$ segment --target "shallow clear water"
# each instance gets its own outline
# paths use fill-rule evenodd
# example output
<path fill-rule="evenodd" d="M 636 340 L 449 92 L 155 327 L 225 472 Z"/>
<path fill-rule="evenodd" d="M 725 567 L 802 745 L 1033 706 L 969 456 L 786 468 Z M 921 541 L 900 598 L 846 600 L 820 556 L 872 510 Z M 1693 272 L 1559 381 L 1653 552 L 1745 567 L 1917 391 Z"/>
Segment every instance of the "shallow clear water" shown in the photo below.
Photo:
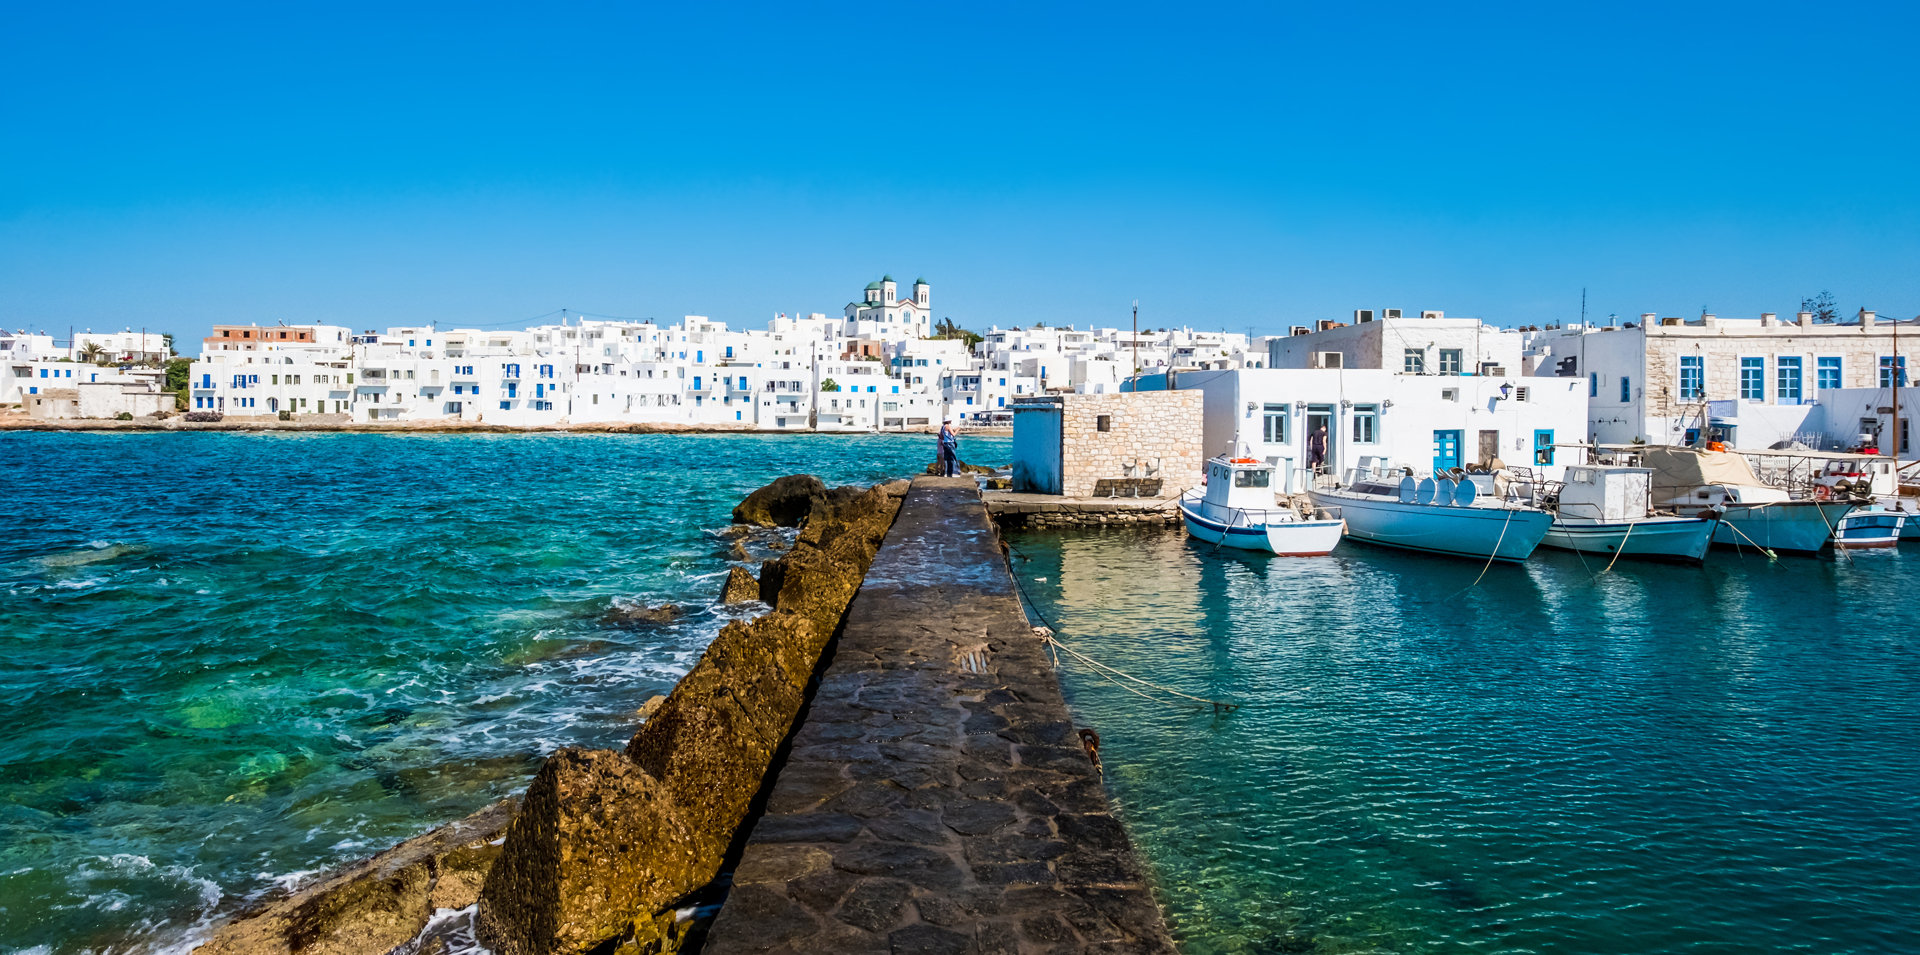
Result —
<path fill-rule="evenodd" d="M 1832 561 L 1714 555 L 1702 569 L 1622 563 L 1596 581 L 1601 565 L 1545 550 L 1523 567 L 1495 566 L 1473 587 L 1481 565 L 1344 544 L 1332 559 L 1265 558 L 1212 549 L 1167 533 L 1012 534 L 1017 573 L 1039 611 L 1093 658 L 1187 693 L 1247 704 L 1224 716 L 1147 701 L 1069 661 L 1062 678 L 1078 717 L 1101 732 L 1108 782 L 1159 883 L 1186 952 L 1911 952 L 1920 946 L 1920 811 L 1920 548 Z"/>
<path fill-rule="evenodd" d="M 729 565 L 728 542 L 713 537 L 742 495 L 781 474 L 809 471 L 832 483 L 869 483 L 909 475 L 934 457 L 928 436 L 137 434 L 0 434 L 0 493 L 10 516 L 0 542 L 0 935 L 0 951 L 121 951 L 179 945 L 194 938 L 212 916 L 325 868 L 365 855 L 522 788 L 543 755 L 562 745 L 619 745 L 632 731 L 634 709 L 682 675 L 725 619 L 711 607 Z M 663 626 L 623 623 L 608 611 L 637 602 L 687 604 L 686 616 Z M 1007 439 L 966 438 L 963 458 L 1004 464 Z"/>

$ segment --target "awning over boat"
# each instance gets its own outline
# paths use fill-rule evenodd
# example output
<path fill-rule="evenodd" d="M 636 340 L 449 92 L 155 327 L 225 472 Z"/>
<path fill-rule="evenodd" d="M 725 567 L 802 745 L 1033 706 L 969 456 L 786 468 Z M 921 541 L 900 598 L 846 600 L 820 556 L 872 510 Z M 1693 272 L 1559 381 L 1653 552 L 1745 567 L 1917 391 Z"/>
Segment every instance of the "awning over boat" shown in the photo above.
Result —
<path fill-rule="evenodd" d="M 1755 486 L 1763 484 L 1755 475 L 1746 459 L 1737 453 L 1704 451 L 1684 448 L 1649 447 L 1641 454 L 1644 465 L 1654 471 L 1652 483 L 1656 489 L 1692 489 L 1709 485 L 1730 485 Z"/>

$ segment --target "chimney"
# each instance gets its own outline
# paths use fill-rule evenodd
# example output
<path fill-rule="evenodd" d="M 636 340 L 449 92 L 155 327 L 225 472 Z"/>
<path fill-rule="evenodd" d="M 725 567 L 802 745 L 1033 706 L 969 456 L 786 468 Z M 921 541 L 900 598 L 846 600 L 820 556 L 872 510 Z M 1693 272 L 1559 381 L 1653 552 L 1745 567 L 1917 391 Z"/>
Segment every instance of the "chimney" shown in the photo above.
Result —
<path fill-rule="evenodd" d="M 1876 316 L 1875 312 L 1863 308 L 1858 312 L 1858 316 L 1861 327 L 1865 329 L 1874 327 Z"/>
<path fill-rule="evenodd" d="M 1799 311 L 1796 317 L 1797 323 L 1803 328 L 1811 326 L 1813 321 L 1813 313 L 1809 311 Z"/>
<path fill-rule="evenodd" d="M 1777 317 L 1776 313 L 1767 312 L 1761 314 L 1761 325 L 1765 328 L 1770 328 L 1777 325 Z"/>
<path fill-rule="evenodd" d="M 1709 313 L 1703 313 L 1701 323 L 1704 328 L 1713 328 L 1717 327 L 1717 316 Z"/>
<path fill-rule="evenodd" d="M 1641 313 L 1641 322 L 1643 326 L 1651 326 L 1655 324 L 1657 319 L 1657 313 Z"/>

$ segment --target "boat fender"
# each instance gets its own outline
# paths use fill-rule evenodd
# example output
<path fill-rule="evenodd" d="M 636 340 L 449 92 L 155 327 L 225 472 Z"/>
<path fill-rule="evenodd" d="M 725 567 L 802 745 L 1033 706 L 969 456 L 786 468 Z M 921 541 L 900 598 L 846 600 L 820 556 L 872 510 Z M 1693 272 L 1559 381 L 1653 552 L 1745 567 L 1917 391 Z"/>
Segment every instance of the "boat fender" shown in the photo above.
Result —
<path fill-rule="evenodd" d="M 1823 501 L 1831 500 L 1832 490 L 1828 485 L 1821 484 L 1815 486 L 1814 493 L 1816 500 Z"/>

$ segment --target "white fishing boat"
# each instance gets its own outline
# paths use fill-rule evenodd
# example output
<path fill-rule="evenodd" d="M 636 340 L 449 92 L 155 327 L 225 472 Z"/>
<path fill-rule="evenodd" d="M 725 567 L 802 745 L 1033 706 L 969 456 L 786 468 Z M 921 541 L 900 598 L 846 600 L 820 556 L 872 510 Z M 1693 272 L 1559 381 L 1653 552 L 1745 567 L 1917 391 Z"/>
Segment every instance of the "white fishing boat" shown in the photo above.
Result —
<path fill-rule="evenodd" d="M 1189 535 L 1211 544 L 1287 556 L 1318 556 L 1330 553 L 1341 537 L 1343 523 L 1338 508 L 1322 509 L 1311 515 L 1277 504 L 1273 486 L 1273 465 L 1250 458 L 1220 455 L 1207 462 L 1205 487 L 1185 493 L 1179 503 Z"/>
<path fill-rule="evenodd" d="M 1638 467 L 1568 466 L 1562 483 L 1547 492 L 1546 506 L 1555 516 L 1542 542 L 1544 546 L 1615 558 L 1619 557 L 1701 563 L 1711 545 L 1720 514 L 1710 511 L 1702 518 L 1655 514 L 1650 505 L 1652 469 Z"/>
<path fill-rule="evenodd" d="M 1712 537 L 1716 545 L 1808 554 L 1818 553 L 1831 546 L 1838 523 L 1856 506 L 1850 502 L 1793 500 L 1786 490 L 1762 483 L 1745 458 L 1736 453 L 1685 448 L 1655 447 L 1642 451 L 1643 463 L 1653 470 L 1653 496 L 1656 506 L 1669 507 L 1682 517 L 1701 517 L 1717 509 L 1721 515 Z"/>
<path fill-rule="evenodd" d="M 1902 540 L 1920 539 L 1920 521 L 1913 520 L 1915 513 L 1908 505 L 1920 503 L 1903 495 L 1896 462 L 1892 459 L 1875 455 L 1832 455 L 1813 480 L 1813 496 L 1820 501 L 1852 501 L 1858 505 L 1836 525 L 1835 545 L 1848 548 L 1890 546 Z"/>
<path fill-rule="evenodd" d="M 1340 508 L 1346 520 L 1346 537 L 1364 542 L 1417 551 L 1485 560 L 1524 561 L 1539 545 L 1552 522 L 1552 515 L 1541 509 L 1483 494 L 1473 481 L 1463 474 L 1418 479 L 1406 476 L 1397 483 L 1365 478 L 1344 487 L 1314 488 L 1309 494 L 1317 507 Z"/>

